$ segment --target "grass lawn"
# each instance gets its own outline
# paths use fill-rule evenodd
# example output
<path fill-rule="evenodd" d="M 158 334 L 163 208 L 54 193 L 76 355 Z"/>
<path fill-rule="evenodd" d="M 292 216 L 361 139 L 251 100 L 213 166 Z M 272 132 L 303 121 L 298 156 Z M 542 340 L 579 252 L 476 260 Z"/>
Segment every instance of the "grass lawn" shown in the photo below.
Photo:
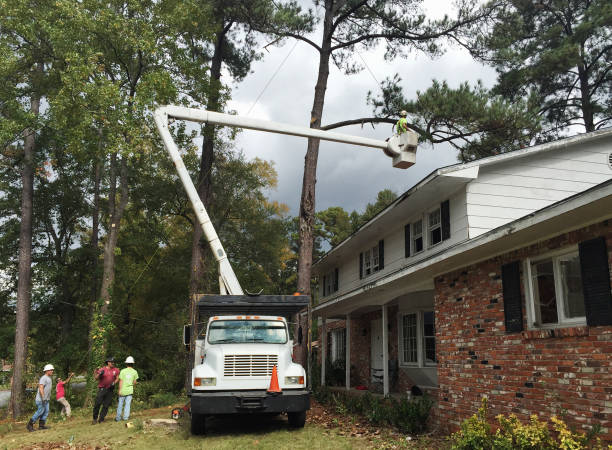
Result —
<path fill-rule="evenodd" d="M 91 425 L 90 410 L 77 409 L 72 421 L 64 421 L 53 415 L 49 417 L 48 424 L 52 429 L 28 433 L 23 422 L 3 421 L 0 425 L 0 450 L 9 449 L 74 449 L 78 450 L 87 449 L 131 448 L 136 449 L 232 449 L 249 447 L 278 450 L 287 448 L 303 449 L 430 448 L 440 448 L 441 443 L 429 438 L 413 439 L 387 429 L 369 428 L 362 427 L 351 418 L 338 416 L 315 404 L 304 429 L 296 430 L 289 429 L 286 416 L 267 417 L 251 416 L 237 416 L 220 419 L 214 418 L 207 420 L 207 434 L 203 436 L 190 436 L 188 416 L 179 421 L 180 425 L 176 430 L 163 427 L 153 427 L 147 424 L 147 419 L 160 418 L 169 419 L 171 407 L 134 411 L 129 421 L 135 426 L 127 428 L 124 422 L 117 423 L 113 421 L 115 409 L 111 408 L 106 423 Z"/>

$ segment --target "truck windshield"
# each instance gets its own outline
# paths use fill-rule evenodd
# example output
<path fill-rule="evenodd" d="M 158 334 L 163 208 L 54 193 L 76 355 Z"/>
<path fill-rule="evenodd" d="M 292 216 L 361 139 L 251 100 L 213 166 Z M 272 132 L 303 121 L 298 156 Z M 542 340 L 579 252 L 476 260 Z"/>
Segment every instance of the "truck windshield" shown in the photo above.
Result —
<path fill-rule="evenodd" d="M 215 321 L 210 324 L 208 332 L 208 342 L 211 344 L 234 343 L 258 343 L 283 344 L 287 342 L 287 332 L 284 322 L 278 321 L 250 320 L 225 320 L 221 321 Z"/>

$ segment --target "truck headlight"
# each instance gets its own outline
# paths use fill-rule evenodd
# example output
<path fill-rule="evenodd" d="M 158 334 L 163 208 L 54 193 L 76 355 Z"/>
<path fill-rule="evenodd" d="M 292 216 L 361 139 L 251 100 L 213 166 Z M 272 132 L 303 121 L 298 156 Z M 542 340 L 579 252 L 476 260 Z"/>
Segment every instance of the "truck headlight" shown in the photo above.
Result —
<path fill-rule="evenodd" d="M 198 377 L 194 378 L 194 386 L 215 386 L 216 384 L 216 378 L 196 378 Z"/>
<path fill-rule="evenodd" d="M 285 384 L 288 385 L 294 384 L 299 385 L 303 385 L 304 383 L 304 376 L 288 376 L 290 377 L 285 377 Z"/>

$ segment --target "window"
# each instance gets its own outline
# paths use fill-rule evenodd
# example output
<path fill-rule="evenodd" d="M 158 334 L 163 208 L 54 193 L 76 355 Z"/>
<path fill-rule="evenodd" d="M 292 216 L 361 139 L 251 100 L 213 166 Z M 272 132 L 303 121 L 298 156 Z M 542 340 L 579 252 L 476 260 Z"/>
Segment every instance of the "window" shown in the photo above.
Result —
<path fill-rule="evenodd" d="M 331 362 L 342 361 L 346 359 L 346 329 L 338 329 L 332 331 L 331 338 Z"/>
<path fill-rule="evenodd" d="M 371 274 L 373 272 L 372 271 L 371 250 L 368 250 L 364 252 L 364 273 L 366 276 Z"/>
<path fill-rule="evenodd" d="M 435 340 L 434 311 L 427 311 L 423 313 L 423 360 L 425 365 L 435 364 L 437 361 L 436 357 Z"/>
<path fill-rule="evenodd" d="M 323 281 L 322 286 L 323 292 L 322 296 L 326 296 L 338 291 L 339 285 L 339 272 L 338 267 L 323 276 Z"/>
<path fill-rule="evenodd" d="M 418 350 L 417 337 L 417 313 L 407 314 L 402 317 L 403 343 L 403 362 L 408 363 L 418 363 L 417 348 Z"/>
<path fill-rule="evenodd" d="M 383 269 L 384 267 L 384 242 L 382 239 L 378 244 L 368 249 L 360 254 L 360 278 L 370 275 Z"/>
<path fill-rule="evenodd" d="M 400 315 L 400 346 L 401 364 L 420 367 L 435 365 L 437 363 L 435 343 L 435 323 L 433 311 L 419 311 Z"/>
<path fill-rule="evenodd" d="M 415 222 L 412 224 L 413 244 L 413 252 L 416 253 L 423 251 L 423 235 L 422 230 L 423 232 L 422 220 Z"/>
<path fill-rule="evenodd" d="M 217 320 L 210 323 L 208 331 L 208 343 L 214 344 L 259 343 L 282 344 L 287 342 L 287 331 L 285 325 L 282 321 L 240 320 L 227 320 L 221 321 Z"/>
<path fill-rule="evenodd" d="M 442 241 L 441 216 L 441 212 L 439 207 L 437 209 L 429 213 L 428 218 L 429 241 L 429 245 L 432 246 L 437 244 Z"/>
<path fill-rule="evenodd" d="M 579 255 L 577 251 L 567 253 L 535 260 L 527 260 L 528 277 L 530 284 L 530 318 L 533 326 L 548 327 L 567 324 L 585 323 L 585 308 Z"/>

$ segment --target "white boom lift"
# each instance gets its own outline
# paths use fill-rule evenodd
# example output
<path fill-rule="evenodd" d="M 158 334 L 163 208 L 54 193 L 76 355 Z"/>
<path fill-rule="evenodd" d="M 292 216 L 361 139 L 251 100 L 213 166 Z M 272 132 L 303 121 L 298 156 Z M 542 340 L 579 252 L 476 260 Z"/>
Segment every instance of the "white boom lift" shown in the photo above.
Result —
<path fill-rule="evenodd" d="M 309 305 L 309 296 L 282 296 L 277 295 L 257 296 L 244 295 L 221 243 L 185 166 L 169 129 L 169 120 L 174 119 L 230 126 L 307 137 L 379 148 L 392 158 L 394 167 L 406 168 L 414 164 L 417 140 L 416 134 L 409 132 L 393 136 L 388 142 L 302 127 L 176 106 L 163 106 L 154 111 L 155 121 L 165 146 L 173 161 L 198 219 L 219 266 L 220 296 L 202 296 L 196 303 L 198 317 L 209 316 L 205 333 L 184 330 L 184 337 L 195 336 L 194 362 L 190 394 L 191 430 L 193 434 L 204 434 L 207 416 L 233 414 L 286 413 L 290 427 L 301 428 L 305 424 L 306 412 L 310 407 L 310 392 L 307 388 L 306 372 L 302 366 L 293 361 L 293 346 L 285 316 L 293 315 Z M 298 332 L 298 344 L 302 343 L 301 328 Z M 198 323 L 194 317 L 192 325 Z"/>
<path fill-rule="evenodd" d="M 179 150 L 173 139 L 169 129 L 169 120 L 173 119 L 250 129 L 280 134 L 292 135 L 382 149 L 385 154 L 392 158 L 393 167 L 405 169 L 412 166 L 416 161 L 417 134 L 411 131 L 393 136 L 387 141 L 355 136 L 305 127 L 226 114 L 191 108 L 176 106 L 163 106 L 156 109 L 154 116 L 157 127 L 166 148 L 176 167 L 179 177 L 183 184 L 196 215 L 219 266 L 220 285 L 221 295 L 244 295 L 243 291 L 237 279 L 221 243 L 180 155 Z"/>

